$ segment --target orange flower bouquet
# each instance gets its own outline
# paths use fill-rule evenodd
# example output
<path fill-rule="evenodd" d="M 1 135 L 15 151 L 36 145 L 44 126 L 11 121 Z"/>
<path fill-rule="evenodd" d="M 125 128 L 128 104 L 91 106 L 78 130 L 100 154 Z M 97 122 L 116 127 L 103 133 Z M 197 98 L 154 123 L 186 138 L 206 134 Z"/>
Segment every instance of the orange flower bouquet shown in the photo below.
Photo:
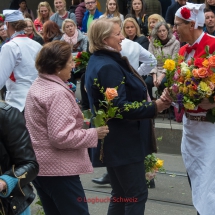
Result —
<path fill-rule="evenodd" d="M 167 83 L 166 85 L 169 89 L 173 98 L 180 108 L 184 108 L 189 110 L 193 110 L 197 109 L 198 103 L 199 105 L 204 98 L 208 98 L 211 103 L 215 103 L 215 53 L 209 55 L 209 48 L 210 47 L 206 46 L 206 55 L 199 58 L 192 58 L 186 63 L 184 60 L 183 56 L 179 56 L 176 60 L 172 60 L 168 59 L 165 62 L 163 67 L 167 70 L 166 76 L 167 78 Z M 214 124 L 215 121 L 215 108 L 214 108 L 207 111 L 206 119 Z"/>
<path fill-rule="evenodd" d="M 123 117 L 121 113 L 124 111 L 128 111 L 132 109 L 136 109 L 144 105 L 145 100 L 141 101 L 143 102 L 138 102 L 136 101 L 129 104 L 125 104 L 122 108 L 117 107 L 113 105 L 113 100 L 118 98 L 118 94 L 117 90 L 120 86 L 121 85 L 124 84 L 124 78 L 121 82 L 120 85 L 113 88 L 106 88 L 106 90 L 98 83 L 97 79 L 94 79 L 94 85 L 98 87 L 99 91 L 104 95 L 104 99 L 103 101 L 99 101 L 99 105 L 100 109 L 96 110 L 95 106 L 94 109 L 95 114 L 93 115 L 90 110 L 87 110 L 83 111 L 84 117 L 86 119 L 92 119 L 91 121 L 94 126 L 95 127 L 106 126 L 108 121 L 114 118 L 123 119 Z M 103 162 L 103 154 L 104 138 L 101 142 L 100 160 Z"/>

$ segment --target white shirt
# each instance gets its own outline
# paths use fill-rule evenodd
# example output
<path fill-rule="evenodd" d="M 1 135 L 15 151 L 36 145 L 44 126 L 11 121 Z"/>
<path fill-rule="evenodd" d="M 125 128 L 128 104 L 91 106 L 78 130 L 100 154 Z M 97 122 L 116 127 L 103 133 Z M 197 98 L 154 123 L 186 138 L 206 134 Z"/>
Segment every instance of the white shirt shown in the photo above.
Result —
<path fill-rule="evenodd" d="M 128 58 L 129 62 L 132 66 L 141 76 L 144 75 L 148 75 L 153 68 L 157 65 L 157 61 L 153 54 L 152 54 L 145 49 L 138 43 L 131 40 L 125 38 L 122 42 L 121 44 L 122 46 L 121 54 L 122 56 L 126 56 Z M 140 66 L 139 68 L 139 62 L 143 62 Z"/>
<path fill-rule="evenodd" d="M 42 46 L 35 41 L 27 37 L 15 37 L 9 42 L 5 44 L 2 48 L 0 55 L 0 88 L 1 90 L 5 84 L 7 89 L 5 101 L 12 106 L 17 108 L 21 111 L 23 111 L 25 104 L 26 97 L 29 89 L 33 82 L 38 76 L 38 72 L 35 67 L 35 61 L 36 57 Z M 13 72 L 13 74 L 15 81 L 9 78 Z"/>

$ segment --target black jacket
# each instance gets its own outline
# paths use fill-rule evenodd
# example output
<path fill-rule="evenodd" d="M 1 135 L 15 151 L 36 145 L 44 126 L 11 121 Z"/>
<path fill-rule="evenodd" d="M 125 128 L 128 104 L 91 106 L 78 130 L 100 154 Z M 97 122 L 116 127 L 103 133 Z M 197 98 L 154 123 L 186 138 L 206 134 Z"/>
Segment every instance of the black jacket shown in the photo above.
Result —
<path fill-rule="evenodd" d="M 149 45 L 149 41 L 147 37 L 143 36 L 138 36 L 140 37 L 136 36 L 135 36 L 133 40 L 133 41 L 138 43 L 144 48 L 147 50 L 148 50 Z"/>
<path fill-rule="evenodd" d="M 176 2 L 174 3 L 168 7 L 165 18 L 166 22 L 172 25 L 173 27 L 174 23 L 174 20 L 176 11 L 181 7 L 183 6 L 181 5 L 177 2 Z"/>
<path fill-rule="evenodd" d="M 26 128 L 25 124 L 25 120 L 23 116 L 18 109 L 12 107 L 0 101 L 0 171 L 0 175 L 8 175 L 12 177 L 18 178 L 18 182 L 16 186 L 8 198 L 0 198 L 0 201 L 3 203 L 5 212 L 8 215 L 17 215 L 24 211 L 27 207 L 31 204 L 35 197 L 32 186 L 29 184 L 37 175 L 39 170 L 39 166 L 36 160 L 35 154 L 33 150 L 29 134 Z M 0 203 L 0 213 L 2 208 Z"/>

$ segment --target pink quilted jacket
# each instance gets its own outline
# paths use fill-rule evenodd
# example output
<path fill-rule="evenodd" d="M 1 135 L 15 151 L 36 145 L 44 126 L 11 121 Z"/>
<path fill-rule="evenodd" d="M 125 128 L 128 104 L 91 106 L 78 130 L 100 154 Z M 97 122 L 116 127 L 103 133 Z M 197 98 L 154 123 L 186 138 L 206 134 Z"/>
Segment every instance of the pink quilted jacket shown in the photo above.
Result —
<path fill-rule="evenodd" d="M 39 176 L 65 176 L 82 174 L 87 173 L 91 173 L 93 170 L 88 153 L 87 148 L 96 147 L 97 145 L 98 138 L 96 130 L 94 128 L 86 130 L 82 129 L 83 121 L 82 113 L 75 101 L 74 94 L 62 80 L 55 75 L 48 75 L 40 74 L 31 87 L 28 93 L 26 102 L 25 111 L 26 124 L 29 131 L 38 162 L 40 166 Z"/>

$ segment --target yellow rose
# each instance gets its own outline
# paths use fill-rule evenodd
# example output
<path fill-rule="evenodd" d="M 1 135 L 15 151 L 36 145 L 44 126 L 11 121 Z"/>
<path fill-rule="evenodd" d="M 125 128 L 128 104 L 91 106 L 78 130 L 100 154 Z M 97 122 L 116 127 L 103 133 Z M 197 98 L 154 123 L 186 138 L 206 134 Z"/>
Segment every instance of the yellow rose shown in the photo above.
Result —
<path fill-rule="evenodd" d="M 194 110 L 195 106 L 192 102 L 186 102 L 188 103 L 184 103 L 184 107 L 189 110 Z"/>
<path fill-rule="evenodd" d="M 206 92 L 210 91 L 210 87 L 206 84 L 208 83 L 206 83 L 202 81 L 201 81 L 199 85 L 201 90 L 205 92 Z"/>
<path fill-rule="evenodd" d="M 164 64 L 163 68 L 169 71 L 173 71 L 175 68 L 175 61 L 171 60 L 172 59 L 167 59 L 164 63 Z"/>
<path fill-rule="evenodd" d="M 157 161 L 155 165 L 155 169 L 156 167 L 158 169 L 163 167 L 164 160 L 157 159 Z"/>

